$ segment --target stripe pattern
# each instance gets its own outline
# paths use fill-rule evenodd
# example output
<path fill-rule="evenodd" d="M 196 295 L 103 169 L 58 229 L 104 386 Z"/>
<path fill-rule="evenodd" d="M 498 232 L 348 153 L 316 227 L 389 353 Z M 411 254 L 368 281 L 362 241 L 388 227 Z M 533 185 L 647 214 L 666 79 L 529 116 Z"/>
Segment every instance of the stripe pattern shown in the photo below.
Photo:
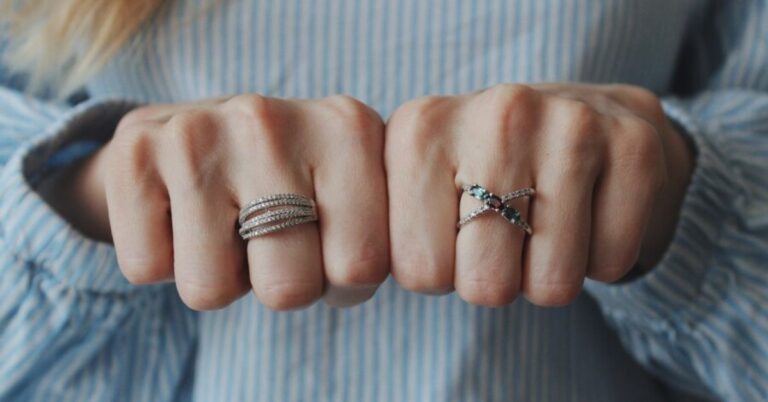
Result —
<path fill-rule="evenodd" d="M 0 401 L 191 401 L 509 401 L 650 401 L 670 398 L 670 391 L 641 369 L 635 360 L 667 383 L 701 395 L 732 401 L 768 400 L 768 265 L 768 37 L 766 1 L 564 0 L 410 0 L 223 0 L 211 7 L 206 0 L 171 1 L 88 87 L 94 100 L 72 107 L 33 100 L 8 89 L 0 89 Z M 652 274 L 624 285 L 586 284 L 597 304 L 584 296 L 568 308 L 540 309 L 521 301 L 502 309 L 474 308 L 454 296 L 428 297 L 403 291 L 390 278 L 365 305 L 339 311 L 319 304 L 298 312 L 273 313 L 248 296 L 223 311 L 194 314 L 182 305 L 172 286 L 133 287 L 121 278 L 112 247 L 85 239 L 59 218 L 34 192 L 34 184 L 51 170 L 49 160 L 91 128 L 114 123 L 137 102 L 178 102 L 242 92 L 310 98 L 342 93 L 359 98 L 387 117 L 400 103 L 421 95 L 465 93 L 498 83 L 543 81 L 622 82 L 645 86 L 663 95 L 665 111 L 689 133 L 698 153 L 696 170 L 686 197 L 674 242 Z"/>

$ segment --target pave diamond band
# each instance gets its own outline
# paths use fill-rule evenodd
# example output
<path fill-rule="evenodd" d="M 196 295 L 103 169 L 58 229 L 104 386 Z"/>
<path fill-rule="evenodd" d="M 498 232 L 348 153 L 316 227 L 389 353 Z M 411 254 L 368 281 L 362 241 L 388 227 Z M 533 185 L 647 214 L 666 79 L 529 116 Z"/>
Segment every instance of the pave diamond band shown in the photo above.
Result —
<path fill-rule="evenodd" d="M 250 202 L 243 207 L 240 212 L 238 221 L 242 225 L 249 216 L 255 213 L 277 207 L 288 206 L 304 207 L 309 208 L 314 208 L 314 202 L 309 198 L 296 194 L 275 194 L 272 195 L 256 199 Z"/>
<path fill-rule="evenodd" d="M 520 228 L 530 235 L 532 232 L 530 225 L 522 219 L 519 210 L 507 204 L 513 200 L 524 197 L 529 197 L 535 195 L 535 190 L 530 187 L 516 190 L 499 197 L 478 184 L 462 185 L 462 192 L 467 194 L 483 202 L 483 205 L 473 210 L 459 220 L 456 227 L 460 229 L 465 225 L 481 215 L 490 212 L 496 212 L 509 222 Z"/>
<path fill-rule="evenodd" d="M 318 219 L 314 201 L 301 195 L 285 193 L 287 194 L 276 194 L 256 199 L 245 205 L 240 211 L 238 219 L 240 226 L 238 233 L 245 240 L 264 235 L 300 224 L 312 222 Z"/>

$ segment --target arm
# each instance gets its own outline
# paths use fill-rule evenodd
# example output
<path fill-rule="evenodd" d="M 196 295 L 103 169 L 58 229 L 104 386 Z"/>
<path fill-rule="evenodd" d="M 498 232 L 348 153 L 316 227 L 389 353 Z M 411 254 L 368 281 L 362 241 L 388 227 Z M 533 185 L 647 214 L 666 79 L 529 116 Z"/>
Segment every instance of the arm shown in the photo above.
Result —
<path fill-rule="evenodd" d="M 89 134 L 109 129 L 132 105 L 122 102 L 88 102 L 72 108 L 35 100 L 0 85 L 0 401 L 53 400 L 177 400 L 185 398 L 183 381 L 189 378 L 195 335 L 195 318 L 183 306 L 172 287 L 162 286 L 138 288 L 131 285 L 120 275 L 112 246 L 88 239 L 57 215 L 39 195 L 37 186 L 67 164 L 56 152 L 81 139 L 106 140 Z"/>
<path fill-rule="evenodd" d="M 699 393 L 732 401 L 765 400 L 768 396 L 768 320 L 765 308 L 768 291 L 768 222 L 766 216 L 768 177 L 768 29 L 768 5 L 765 1 L 716 2 L 711 15 L 700 24 L 681 58 L 684 64 L 680 72 L 678 95 L 663 98 L 664 108 L 670 118 L 678 123 L 695 146 L 696 166 L 682 206 L 673 239 L 661 260 L 649 273 L 633 281 L 612 285 L 590 282 L 587 287 L 599 302 L 608 320 L 618 331 L 624 343 L 640 362 L 672 384 Z"/>

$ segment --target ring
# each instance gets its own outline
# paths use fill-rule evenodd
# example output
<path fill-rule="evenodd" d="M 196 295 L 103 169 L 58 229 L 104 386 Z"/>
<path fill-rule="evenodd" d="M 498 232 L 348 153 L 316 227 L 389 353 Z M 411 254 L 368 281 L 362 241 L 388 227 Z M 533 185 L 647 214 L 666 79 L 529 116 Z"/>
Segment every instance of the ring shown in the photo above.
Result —
<path fill-rule="evenodd" d="M 239 227 L 238 233 L 245 240 L 261 236 L 304 223 L 314 222 L 318 220 L 315 202 L 311 199 L 298 194 L 282 193 L 255 199 L 241 208 L 238 219 Z"/>
<path fill-rule="evenodd" d="M 530 187 L 516 190 L 499 197 L 478 184 L 462 185 L 462 193 L 466 193 L 475 198 L 483 202 L 483 205 L 473 210 L 459 220 L 456 227 L 459 229 L 479 216 L 488 212 L 496 212 L 509 222 L 520 228 L 530 235 L 532 234 L 532 230 L 529 224 L 522 219 L 519 211 L 507 203 L 518 198 L 534 196 L 535 190 Z"/>

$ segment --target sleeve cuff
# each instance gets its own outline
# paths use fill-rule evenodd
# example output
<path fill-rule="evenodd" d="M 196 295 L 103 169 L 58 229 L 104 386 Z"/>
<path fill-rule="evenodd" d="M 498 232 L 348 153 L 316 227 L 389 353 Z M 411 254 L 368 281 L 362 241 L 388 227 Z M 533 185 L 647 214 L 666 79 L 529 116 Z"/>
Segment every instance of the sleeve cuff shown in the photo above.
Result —
<path fill-rule="evenodd" d="M 124 278 L 119 270 L 113 246 L 86 238 L 54 211 L 39 195 L 35 190 L 37 183 L 57 165 L 50 162 L 62 148 L 82 139 L 104 142 L 108 141 L 121 117 L 138 105 L 134 103 L 118 100 L 86 101 L 68 111 L 41 136 L 23 145 L 15 151 L 0 175 L 0 237 L 16 257 L 31 264 L 30 269 L 37 269 L 55 277 L 57 281 L 75 289 L 99 292 L 127 292 L 137 289 Z"/>
<path fill-rule="evenodd" d="M 597 301 L 608 318 L 646 327 L 650 325 L 654 330 L 669 331 L 683 323 L 691 323 L 710 306 L 716 306 L 716 294 L 704 291 L 709 270 L 717 256 L 716 252 L 721 232 L 720 228 L 726 220 L 734 218 L 729 213 L 733 197 L 730 191 L 733 185 L 724 172 L 729 171 L 723 166 L 725 159 L 719 154 L 720 148 L 703 131 L 691 116 L 684 104 L 674 99 L 665 99 L 662 103 L 668 117 L 682 128 L 683 134 L 690 138 L 696 152 L 696 164 L 684 198 L 673 239 L 661 260 L 651 271 L 638 278 L 625 283 L 609 284 L 588 280 L 584 287 Z"/>

